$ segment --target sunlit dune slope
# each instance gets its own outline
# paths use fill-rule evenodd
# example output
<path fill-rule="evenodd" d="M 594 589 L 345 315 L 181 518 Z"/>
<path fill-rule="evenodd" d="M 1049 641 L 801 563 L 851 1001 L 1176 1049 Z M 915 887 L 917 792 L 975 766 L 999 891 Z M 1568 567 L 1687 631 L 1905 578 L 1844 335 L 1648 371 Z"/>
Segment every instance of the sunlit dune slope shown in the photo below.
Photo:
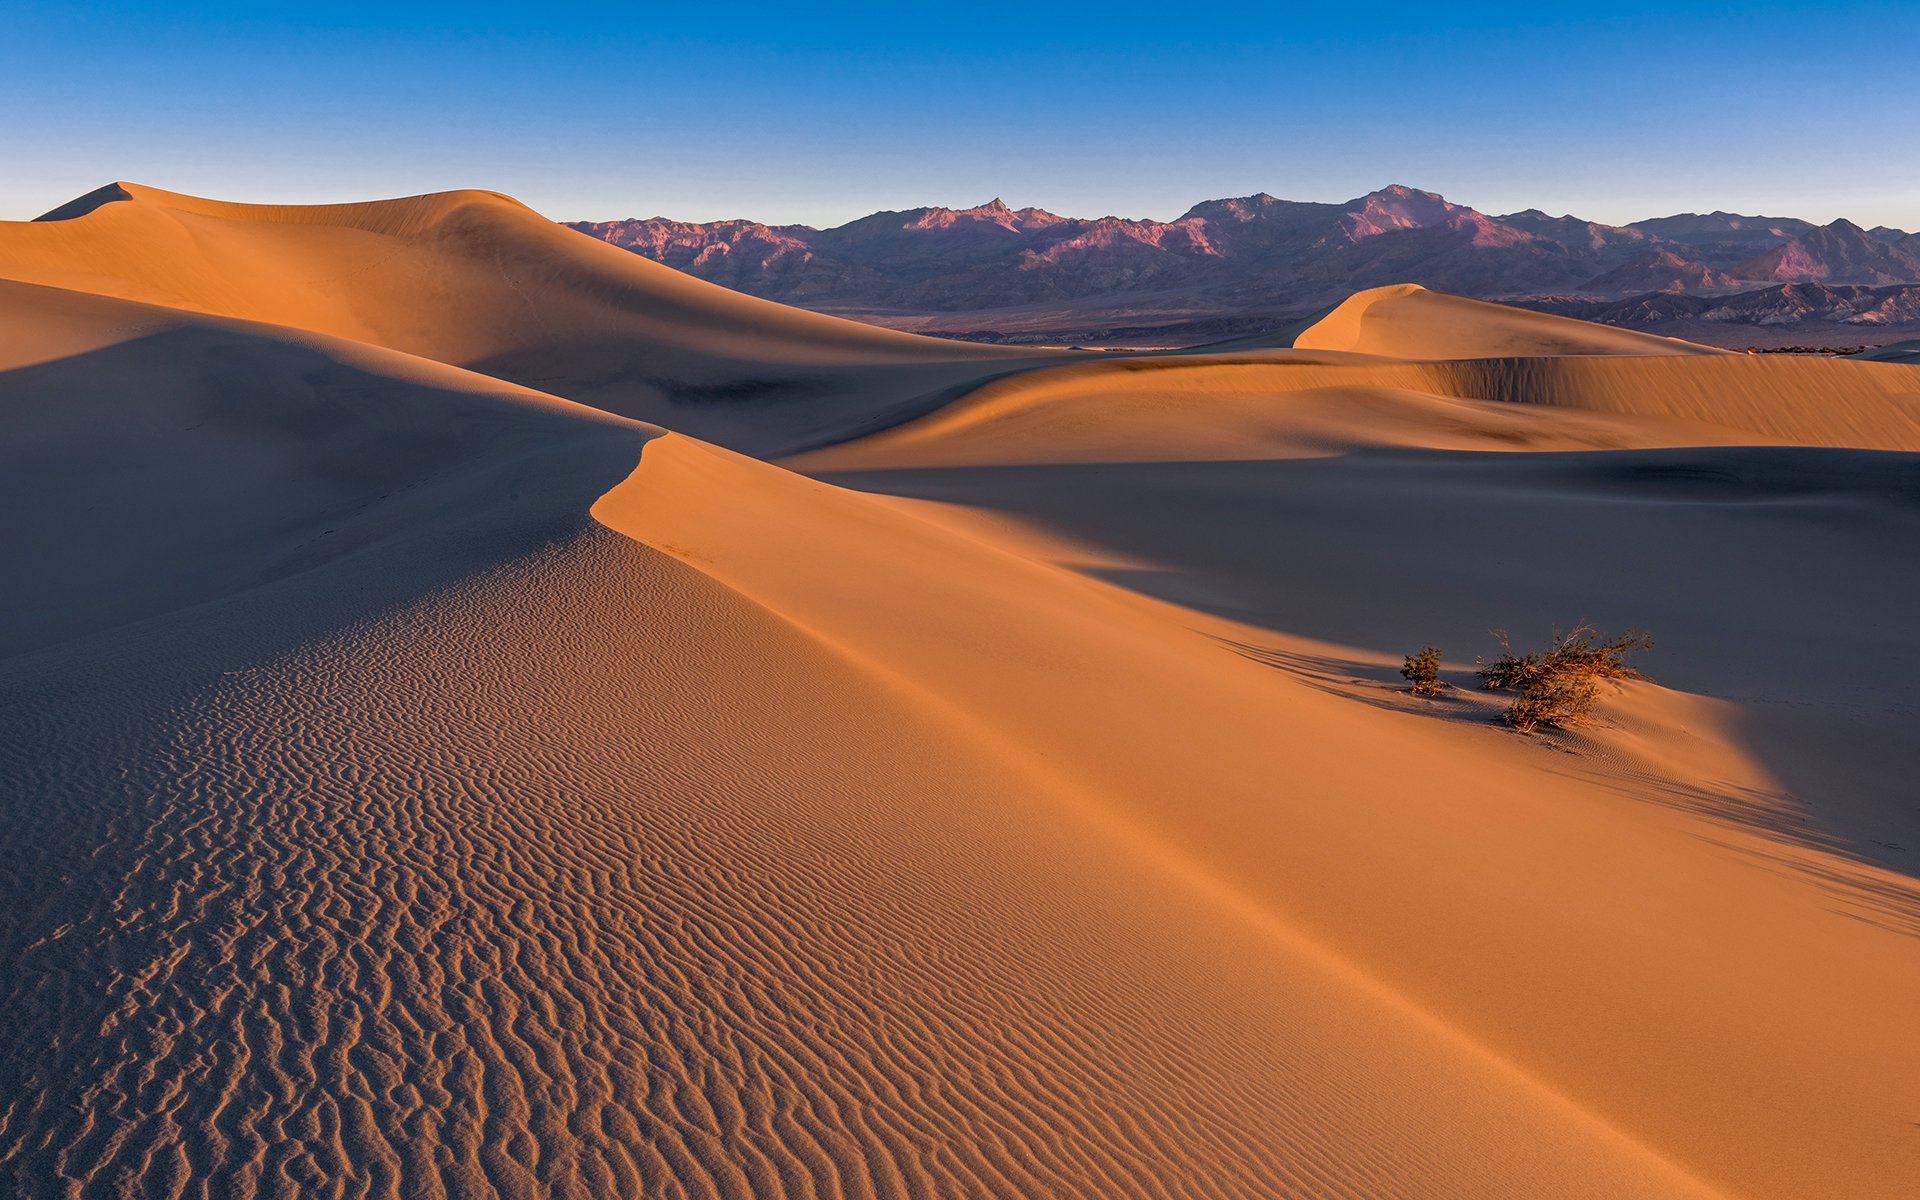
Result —
<path fill-rule="evenodd" d="M 1846 1163 L 1862 1196 L 1906 1176 L 1900 1080 L 1920 1065 L 1920 1037 L 1903 1027 L 1920 978 L 1910 935 L 1920 903 L 1903 877 L 1719 818 L 1713 803 L 1771 803 L 1779 781 L 1739 740 L 1732 710 L 1655 690 L 1635 706 L 1661 715 L 1647 731 L 1621 734 L 1585 769 L 1496 730 L 1433 720 L 1386 688 L 1343 679 L 1325 647 L 1202 614 L 1231 599 L 1240 570 L 1338 606 L 1343 581 L 1421 593 L 1418 575 L 1399 580 L 1367 544 L 1289 569 L 1287 521 L 1322 522 L 1337 543 L 1343 505 L 1364 505 L 1370 477 L 1301 505 L 1267 504 L 1193 470 L 1161 487 L 1148 475 L 1089 468 L 1088 477 L 1004 468 L 970 490 L 938 471 L 852 477 L 858 483 L 945 502 L 891 511 L 834 489 L 781 480 L 784 498 L 763 514 L 717 505 L 765 468 L 669 439 L 650 444 L 641 470 L 594 509 L 604 520 L 664 547 L 887 675 L 923 702 L 1079 790 L 1087 814 L 1232 911 L 1297 930 L 1420 1002 L 1427 1012 L 1734 1194 L 1821 1196 L 1836 1163 Z M 1198 609 L 1137 608 L 1097 579 L 1138 580 L 1137 588 Z M 1606 501 L 1541 509 L 1545 516 L 1607 524 Z M 1085 563 L 1082 587 L 1066 588 L 1032 558 Z M 1454 622 L 1468 594 L 1449 594 L 1429 618 Z M 964 550 L 925 533 L 929 521 L 974 539 Z M 1509 612 L 1481 577 L 1482 616 Z M 1177 557 L 1181 531 L 1211 571 Z M 1411 619 L 1387 633 L 1416 643 L 1424 631 Z M 1523 581 L 1512 589 L 1534 613 L 1543 598 Z M 1674 794 L 1702 797 L 1700 812 L 1669 803 Z M 1075 522 L 1062 520 L 1077 493 L 1088 497 Z M 1764 523 L 1735 554 L 1766 545 Z"/>
<path fill-rule="evenodd" d="M 1726 352 L 1681 341 L 1430 291 L 1417 285 L 1401 284 L 1359 292 L 1310 327 L 1296 334 L 1290 344 L 1297 349 L 1336 350 L 1403 358 L 1428 359 L 1488 358 L 1520 355 L 1718 355 Z"/>
<path fill-rule="evenodd" d="M 787 448 L 870 427 L 892 407 L 992 372 L 998 362 L 1034 359 L 1032 351 L 991 349 L 897 333 L 753 299 L 702 282 L 557 225 L 497 192 L 462 191 L 367 203 L 306 206 L 232 204 L 125 183 L 110 185 L 35 222 L 0 223 L 0 277 L 332 334 L 467 368 L 752 449 Z"/>

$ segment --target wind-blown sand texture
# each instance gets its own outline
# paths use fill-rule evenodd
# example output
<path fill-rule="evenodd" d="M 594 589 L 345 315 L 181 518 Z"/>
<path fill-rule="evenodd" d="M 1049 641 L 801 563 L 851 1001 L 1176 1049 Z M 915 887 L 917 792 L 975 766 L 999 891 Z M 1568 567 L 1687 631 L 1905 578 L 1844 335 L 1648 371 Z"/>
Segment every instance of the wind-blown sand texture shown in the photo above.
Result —
<path fill-rule="evenodd" d="M 1920 562 L 1920 366 L 1730 355 L 1401 288 L 1359 296 L 1284 347 L 1102 358 L 990 351 L 874 330 L 720 292 L 477 192 L 310 209 L 219 204 L 122 183 L 0 236 L 0 498 L 8 514 L 0 668 L 0 1181 L 29 1196 L 1903 1196 L 1920 1186 L 1920 821 L 1911 782 Z M 1596 726 L 1526 739 L 1501 728 L 1467 670 L 1499 625 L 1530 641 L 1579 618 L 1656 633 L 1648 681 L 1611 690 Z M 1442 643 L 1455 693 L 1417 701 L 1395 685 L 1400 653 Z"/>

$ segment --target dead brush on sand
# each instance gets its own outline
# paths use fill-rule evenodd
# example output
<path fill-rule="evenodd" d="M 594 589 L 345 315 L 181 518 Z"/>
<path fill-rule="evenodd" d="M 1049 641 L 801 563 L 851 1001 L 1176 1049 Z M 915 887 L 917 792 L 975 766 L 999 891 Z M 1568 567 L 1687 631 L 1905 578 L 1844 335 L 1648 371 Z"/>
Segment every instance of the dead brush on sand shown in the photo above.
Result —
<path fill-rule="evenodd" d="M 1483 663 L 1477 672 L 1487 690 L 1520 689 L 1521 693 L 1508 707 L 1502 717 L 1514 729 L 1529 733 L 1541 727 L 1567 728 L 1586 722 L 1598 697 L 1598 682 L 1604 679 L 1639 679 L 1645 676 L 1626 662 L 1633 652 L 1653 647 L 1652 637 L 1635 629 L 1606 641 L 1593 626 L 1583 623 L 1563 632 L 1557 629 L 1547 650 L 1516 653 L 1505 630 L 1495 632 L 1503 651 L 1492 663 Z"/>
<path fill-rule="evenodd" d="M 1415 653 L 1406 655 L 1400 672 L 1409 682 L 1411 691 L 1414 695 L 1427 696 L 1442 694 L 1449 686 L 1438 678 L 1443 651 L 1439 647 L 1428 645 Z"/>

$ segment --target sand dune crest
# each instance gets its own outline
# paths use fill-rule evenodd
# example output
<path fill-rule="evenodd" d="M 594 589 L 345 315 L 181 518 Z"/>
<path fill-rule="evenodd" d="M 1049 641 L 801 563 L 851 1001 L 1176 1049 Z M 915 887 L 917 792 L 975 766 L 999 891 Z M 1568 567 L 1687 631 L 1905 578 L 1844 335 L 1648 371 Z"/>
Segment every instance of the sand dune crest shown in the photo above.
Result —
<path fill-rule="evenodd" d="M 1428 359 L 1489 358 L 1522 355 L 1708 355 L 1725 353 L 1709 347 L 1430 291 L 1410 283 L 1358 292 L 1319 321 L 1296 336 L 1292 344 L 1299 349 L 1338 350 L 1401 358 Z"/>
<path fill-rule="evenodd" d="M 757 451 L 791 449 L 867 429 L 917 398 L 1032 362 L 1038 353 L 926 339 L 805 312 L 728 292 L 560 227 L 499 193 L 471 190 L 364 203 L 303 206 L 230 204 L 122 182 L 75 203 L 85 209 L 63 219 L 0 224 L 0 277 L 328 334 L 474 370 L 638 419 L 669 419 L 676 428 Z"/>

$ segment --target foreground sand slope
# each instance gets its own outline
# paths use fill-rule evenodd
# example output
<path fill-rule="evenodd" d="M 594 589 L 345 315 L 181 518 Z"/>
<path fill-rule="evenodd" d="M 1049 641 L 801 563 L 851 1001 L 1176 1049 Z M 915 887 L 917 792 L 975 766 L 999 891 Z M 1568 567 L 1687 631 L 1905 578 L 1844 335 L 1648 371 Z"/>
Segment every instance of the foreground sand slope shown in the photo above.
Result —
<path fill-rule="evenodd" d="M 1294 564 L 1284 557 L 1286 520 L 1334 521 L 1361 488 L 1319 507 L 1256 504 L 1257 493 L 1218 492 L 1201 471 L 1127 501 L 1144 476 L 1100 467 L 1083 478 L 1011 475 L 1004 490 L 943 491 L 941 473 L 856 476 L 855 483 L 964 503 L 973 509 L 862 510 L 839 491 L 795 486 L 773 516 L 730 514 L 692 497 L 727 494 L 726 473 L 752 464 L 689 457 L 677 438 L 649 446 L 674 472 L 643 469 L 595 511 L 727 581 L 862 659 L 1081 788 L 1085 803 L 1229 909 L 1306 932 L 1471 1038 L 1733 1193 L 1757 1195 L 1878 1195 L 1913 1177 L 1905 1081 L 1920 1065 L 1920 1041 L 1907 1018 L 1920 994 L 1919 899 L 1906 876 L 1742 820 L 1744 805 L 1787 805 L 1766 765 L 1738 744 L 1738 720 L 1716 704 L 1653 695 L 1653 728 L 1601 745 L 1584 766 L 1483 724 L 1452 724 L 1366 680 L 1325 679 L 1327 647 L 1182 610 L 1135 612 L 1101 586 L 1049 595 L 1024 557 L 1029 586 L 1014 589 L 1002 547 L 1042 544 L 1031 528 L 980 520 L 978 509 L 1050 518 L 1078 491 L 1087 501 L 1059 554 L 1152 592 L 1167 570 L 1167 591 L 1190 606 L 1234 597 L 1205 591 L 1239 564 L 1337 605 L 1370 565 L 1371 546 Z M 1140 556 L 1134 525 L 1202 549 L 1214 573 L 1198 579 L 1183 559 Z M 927 520 L 975 537 L 975 550 L 914 548 Z M 824 537 L 825 514 L 847 508 L 838 539 Z M 1502 611 L 1532 615 L 1542 606 L 1501 596 Z M 1916 529 L 1908 518 L 1885 536 L 1887 551 Z M 1460 620 L 1453 599 L 1421 619 Z M 1899 579 L 1870 600 L 1898 604 Z M 1416 644 L 1424 631 L 1410 620 L 1399 635 Z M 888 588 L 850 587 L 885 574 Z"/>
<path fill-rule="evenodd" d="M 0 222 L 0 277 L 336 335 L 466 368 L 754 450 L 786 449 L 865 429 L 903 403 L 1043 357 L 1031 351 L 992 349 L 896 333 L 745 297 L 702 282 L 561 227 L 497 192 L 463 191 L 357 204 L 298 206 L 233 204 L 119 182 L 31 222 Z"/>
<path fill-rule="evenodd" d="M 966 619 L 988 660 L 1006 622 L 1018 653 L 1090 598 L 1085 582 L 726 452 L 428 363 L 263 328 L 16 285 L 0 295 L 17 318 L 66 329 L 65 355 L 0 373 L 7 442 L 99 489 L 114 519 L 16 547 L 10 588 L 84 571 L 76 596 L 118 595 L 118 607 L 43 622 L 0 667 L 0 779 L 11 835 L 0 848 L 0 942 L 10 1034 L 0 1045 L 0 1172 L 20 1194 L 675 1195 L 1711 1195 L 1679 1169 L 1377 984 L 1086 784 L 1025 748 L 910 655 L 890 664 L 823 626 L 803 593 L 851 586 L 843 570 L 898 558 L 853 601 L 948 629 L 945 599 L 994 599 Z M 789 598 L 714 577 L 744 525 L 820 544 Z M 41 476 L 9 497 L 22 524 L 70 522 L 84 491 Z M 1096 636 L 1172 638 L 1174 667 L 1188 635 L 1097 597 Z M 929 596 L 920 578 L 944 562 L 972 581 L 968 597 Z M 1291 688 L 1227 660 L 1242 689 Z M 221 582 L 220 595 L 168 591 L 173 576 Z M 354 538 L 315 550 L 321 523 Z"/>

